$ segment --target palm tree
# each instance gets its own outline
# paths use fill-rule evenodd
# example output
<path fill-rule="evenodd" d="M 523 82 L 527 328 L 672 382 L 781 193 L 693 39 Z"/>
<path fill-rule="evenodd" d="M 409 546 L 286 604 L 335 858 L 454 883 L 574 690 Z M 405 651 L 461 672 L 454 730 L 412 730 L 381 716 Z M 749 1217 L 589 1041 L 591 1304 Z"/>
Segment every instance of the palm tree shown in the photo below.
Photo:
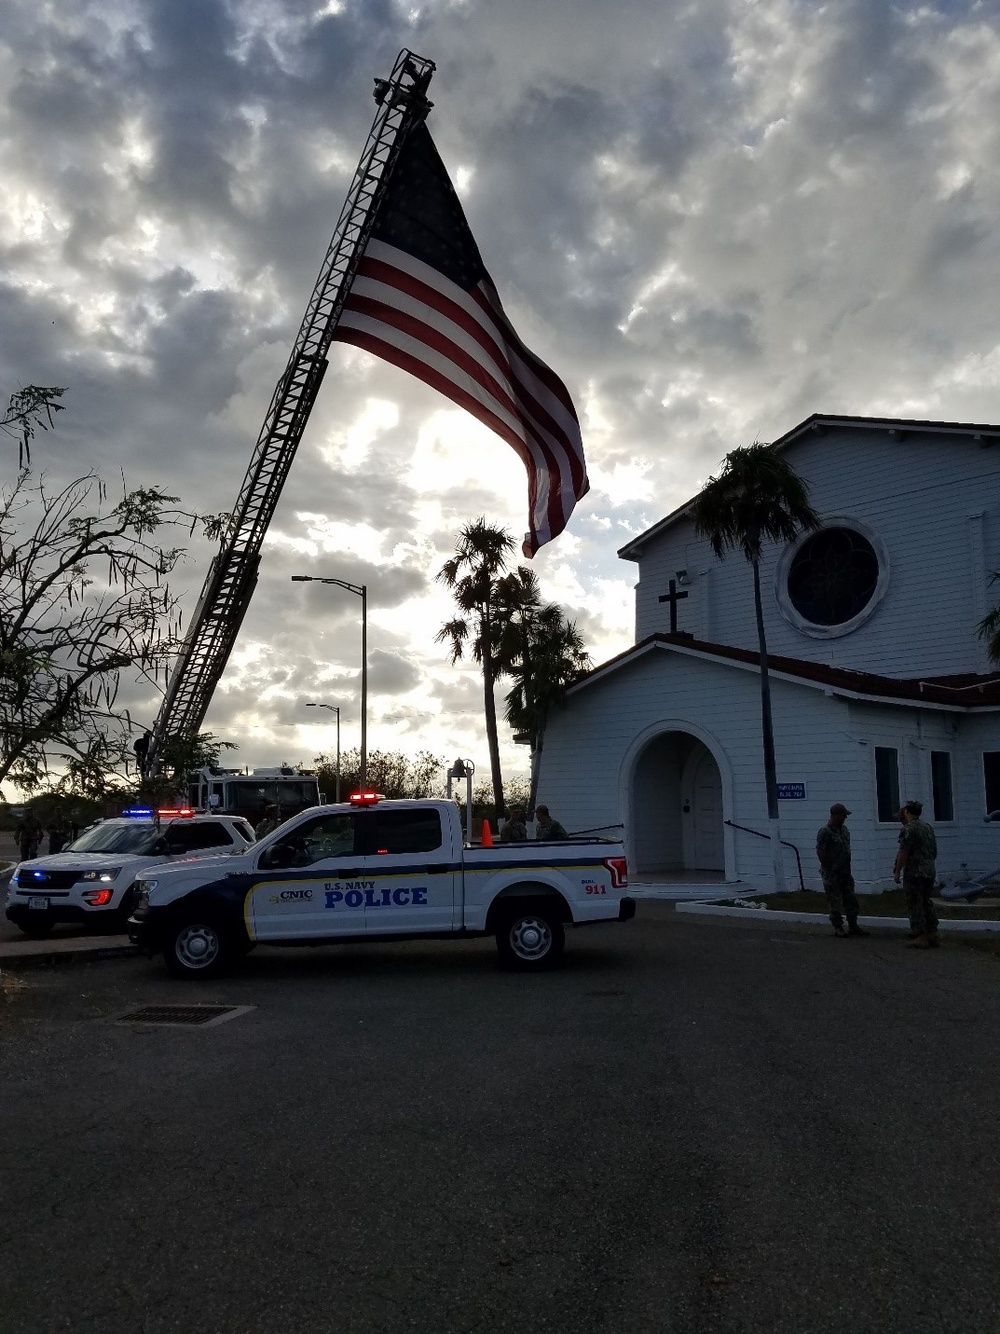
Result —
<path fill-rule="evenodd" d="M 499 656 L 499 641 L 503 627 L 502 616 L 498 614 L 496 586 L 514 549 L 514 540 L 504 528 L 490 526 L 482 517 L 461 529 L 454 556 L 445 563 L 437 576 L 451 591 L 461 614 L 445 624 L 437 634 L 436 641 L 450 644 L 452 663 L 461 660 L 468 646 L 474 660 L 481 665 L 484 687 L 484 709 L 495 805 L 498 816 L 505 816 L 494 688 L 502 669 Z"/>
<path fill-rule="evenodd" d="M 710 478 L 694 502 L 693 513 L 697 533 L 707 537 L 719 559 L 729 550 L 740 550 L 752 568 L 760 663 L 761 712 L 765 782 L 776 890 L 783 891 L 786 887 L 781 849 L 773 728 L 767 654 L 760 585 L 760 561 L 764 541 L 790 543 L 801 531 L 817 529 L 821 520 L 809 503 L 807 486 L 769 443 L 759 442 L 728 452 L 720 475 Z"/>
<path fill-rule="evenodd" d="M 562 703 L 567 689 L 589 669 L 591 662 L 575 623 L 568 622 L 557 603 L 542 604 L 536 577 L 532 571 L 523 566 L 498 582 L 498 601 L 506 625 L 499 644 L 504 672 L 515 682 L 506 697 L 505 716 L 514 731 L 528 737 L 533 748 L 528 810 L 534 809 L 545 727 L 551 710 Z"/>
<path fill-rule="evenodd" d="M 1000 663 L 1000 607 L 996 607 L 983 618 L 976 626 L 978 636 L 987 640 L 987 648 L 990 658 L 995 662 Z M 1000 582 L 1000 571 L 993 571 L 988 582 L 992 584 Z"/>

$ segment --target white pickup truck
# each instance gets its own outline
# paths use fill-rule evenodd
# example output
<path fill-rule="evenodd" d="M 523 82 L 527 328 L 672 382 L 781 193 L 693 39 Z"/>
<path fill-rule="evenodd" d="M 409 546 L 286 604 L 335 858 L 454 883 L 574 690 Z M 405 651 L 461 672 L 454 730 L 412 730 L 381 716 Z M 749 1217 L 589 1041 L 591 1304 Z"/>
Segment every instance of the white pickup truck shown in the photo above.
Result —
<path fill-rule="evenodd" d="M 444 800 L 388 800 L 363 792 L 347 803 L 311 809 L 291 819 L 244 852 L 198 858 L 156 868 L 136 882 L 136 904 L 129 922 L 129 939 L 151 954 L 161 952 L 170 973 L 186 978 L 211 977 L 257 944 L 310 944 L 495 935 L 502 962 L 513 969 L 532 970 L 553 966 L 562 952 L 565 926 L 632 919 L 636 903 L 627 896 L 627 863 L 621 843 L 584 838 L 478 847 L 464 846 L 459 809 Z"/>

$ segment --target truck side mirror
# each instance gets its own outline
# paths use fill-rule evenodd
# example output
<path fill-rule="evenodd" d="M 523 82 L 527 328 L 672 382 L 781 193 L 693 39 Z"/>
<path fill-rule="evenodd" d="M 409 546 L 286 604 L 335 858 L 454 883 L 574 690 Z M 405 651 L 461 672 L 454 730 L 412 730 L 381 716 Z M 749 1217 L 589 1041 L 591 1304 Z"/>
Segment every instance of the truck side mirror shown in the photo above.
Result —
<path fill-rule="evenodd" d="M 275 869 L 293 865 L 296 853 L 294 846 L 288 842 L 279 842 L 270 846 L 262 852 L 258 865 L 262 869 Z"/>

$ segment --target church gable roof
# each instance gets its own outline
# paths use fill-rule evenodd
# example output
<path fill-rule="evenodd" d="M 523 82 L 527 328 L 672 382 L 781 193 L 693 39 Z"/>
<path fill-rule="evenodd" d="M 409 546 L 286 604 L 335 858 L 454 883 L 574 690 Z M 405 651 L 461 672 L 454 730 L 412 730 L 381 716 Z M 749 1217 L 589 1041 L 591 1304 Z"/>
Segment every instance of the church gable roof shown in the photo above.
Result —
<path fill-rule="evenodd" d="M 768 654 L 768 668 L 772 676 L 851 698 L 960 712 L 1000 708 L 1000 675 L 981 675 L 969 674 L 923 678 L 900 679 L 789 657 Z M 690 635 L 655 633 L 594 669 L 572 687 L 569 693 L 574 693 L 620 670 L 651 651 L 661 650 L 731 666 L 739 670 L 759 671 L 759 653 L 748 649 L 699 640 Z"/>
<path fill-rule="evenodd" d="M 833 429 L 855 429 L 887 433 L 892 439 L 900 441 L 912 433 L 965 436 L 972 443 L 983 445 L 1000 444 L 1000 425 L 992 424 L 947 422 L 910 419 L 814 414 L 771 443 L 782 451 L 808 434 L 820 433 Z M 639 560 L 646 545 L 680 520 L 688 516 L 695 498 L 693 497 L 645 531 L 633 538 L 617 551 L 618 557 L 628 560 Z"/>

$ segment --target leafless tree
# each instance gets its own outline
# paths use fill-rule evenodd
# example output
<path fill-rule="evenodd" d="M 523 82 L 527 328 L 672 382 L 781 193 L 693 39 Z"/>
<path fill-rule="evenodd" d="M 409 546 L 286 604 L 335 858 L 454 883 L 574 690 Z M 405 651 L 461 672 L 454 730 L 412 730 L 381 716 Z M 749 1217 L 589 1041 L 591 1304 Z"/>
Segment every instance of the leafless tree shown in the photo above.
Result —
<path fill-rule="evenodd" d="M 164 581 L 183 556 L 183 547 L 162 544 L 161 534 L 192 530 L 200 522 L 211 537 L 225 519 L 199 519 L 177 507 L 177 499 L 157 488 L 127 489 L 123 477 L 121 498 L 110 502 L 103 482 L 92 472 L 55 490 L 23 470 L 15 484 L 0 493 L 0 781 L 10 779 L 29 792 L 44 784 L 52 768 L 61 770 L 63 783 L 82 793 L 100 792 L 131 753 L 131 718 L 116 702 L 123 671 L 139 680 L 160 681 L 179 644 L 178 602 Z"/>

